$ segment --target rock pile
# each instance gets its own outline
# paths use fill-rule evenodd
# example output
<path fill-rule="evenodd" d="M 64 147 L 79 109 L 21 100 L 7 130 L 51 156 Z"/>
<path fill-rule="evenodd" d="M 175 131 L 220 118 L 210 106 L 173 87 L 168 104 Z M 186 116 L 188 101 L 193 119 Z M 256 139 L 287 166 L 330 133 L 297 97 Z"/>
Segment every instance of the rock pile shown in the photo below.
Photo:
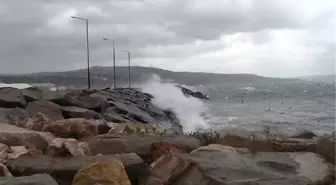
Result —
<path fill-rule="evenodd" d="M 268 185 L 317 185 L 321 184 L 328 185 L 335 184 L 334 170 L 335 166 L 335 137 L 326 137 L 320 138 L 313 133 L 306 131 L 287 138 L 261 133 L 250 133 L 239 130 L 225 130 L 218 133 L 199 133 L 188 135 L 183 134 L 179 122 L 169 110 L 162 110 L 151 104 L 151 95 L 142 93 L 133 89 L 76 90 L 61 92 L 44 91 L 37 89 L 19 90 L 6 88 L 0 90 L 0 121 L 0 185 L 91 185 L 95 184 L 106 185 L 239 185 L 247 184 Z"/>
<path fill-rule="evenodd" d="M 132 123 L 140 125 L 149 125 L 165 129 L 170 132 L 181 134 L 182 128 L 174 113 L 170 110 L 163 110 L 155 106 L 151 103 L 152 95 L 143 93 L 135 89 L 118 89 L 112 90 L 107 88 L 100 90 L 77 90 L 55 91 L 42 90 L 37 88 L 17 89 L 9 87 L 0 88 L 0 123 L 6 123 L 20 127 L 25 127 L 27 123 L 31 122 L 33 117 L 41 118 L 41 114 L 46 116 L 50 120 L 44 120 L 44 122 L 53 122 L 53 128 L 63 125 L 80 125 L 87 121 L 98 120 L 105 126 L 107 122 L 120 123 Z M 47 131 L 52 128 L 44 128 L 51 124 L 42 124 L 46 126 L 38 130 Z M 82 118 L 88 120 L 86 121 L 75 120 L 71 118 Z"/>

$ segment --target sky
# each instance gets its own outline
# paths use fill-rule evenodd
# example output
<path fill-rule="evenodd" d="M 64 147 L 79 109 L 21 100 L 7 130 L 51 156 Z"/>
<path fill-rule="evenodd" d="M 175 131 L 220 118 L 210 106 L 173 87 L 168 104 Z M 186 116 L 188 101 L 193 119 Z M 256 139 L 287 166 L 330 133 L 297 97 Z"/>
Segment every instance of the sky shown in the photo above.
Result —
<path fill-rule="evenodd" d="M 73 16 L 89 19 L 90 61 L 90 66 L 112 66 L 112 40 L 115 41 L 117 65 L 127 65 L 127 54 L 120 51 L 120 48 L 131 52 L 132 65 L 162 68 L 166 70 L 223 73 L 251 73 L 264 76 L 279 77 L 291 77 L 315 74 L 330 74 L 335 73 L 336 44 L 336 16 L 335 11 L 336 1 L 331 0 L 156 0 L 6 0 L 0 0 L 0 73 L 20 74 L 47 71 L 61 71 L 86 68 L 86 50 L 85 21 L 69 18 Z M 101 40 L 102 36 L 111 40 Z"/>

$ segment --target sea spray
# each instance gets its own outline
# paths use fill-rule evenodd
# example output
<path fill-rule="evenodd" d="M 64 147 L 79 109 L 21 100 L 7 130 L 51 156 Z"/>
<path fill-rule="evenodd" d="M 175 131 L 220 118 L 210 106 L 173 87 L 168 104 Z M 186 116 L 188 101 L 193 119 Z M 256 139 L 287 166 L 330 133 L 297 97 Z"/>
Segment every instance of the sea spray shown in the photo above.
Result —
<path fill-rule="evenodd" d="M 189 132 L 194 131 L 198 129 L 208 129 L 209 127 L 205 120 L 201 115 L 201 113 L 207 112 L 207 109 L 203 103 L 203 102 L 195 98 L 190 97 L 186 97 L 179 88 L 175 86 L 172 82 L 163 81 L 158 75 L 152 75 L 152 77 L 144 83 L 140 87 L 143 92 L 149 93 L 154 96 L 152 103 L 162 109 L 170 109 L 176 114 L 180 121 L 184 132 Z"/>

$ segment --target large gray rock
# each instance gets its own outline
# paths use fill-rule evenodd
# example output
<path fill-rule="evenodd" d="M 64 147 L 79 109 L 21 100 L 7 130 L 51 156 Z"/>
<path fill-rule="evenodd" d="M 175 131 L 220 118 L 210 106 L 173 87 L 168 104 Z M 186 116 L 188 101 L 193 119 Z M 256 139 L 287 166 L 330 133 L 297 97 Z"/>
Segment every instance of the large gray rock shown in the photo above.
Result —
<path fill-rule="evenodd" d="M 106 154 L 129 153 L 133 153 L 133 152 L 137 154 L 144 159 L 148 158 L 151 154 L 151 146 L 153 143 L 166 142 L 174 145 L 186 151 L 190 151 L 199 147 L 200 147 L 200 143 L 196 138 L 187 136 L 127 136 L 116 136 L 104 135 L 100 135 L 95 137 L 85 139 L 88 143 L 91 154 L 95 155 L 96 154 L 101 154 L 106 155 Z"/>
<path fill-rule="evenodd" d="M 85 108 L 96 111 L 97 112 L 105 112 L 106 108 L 110 107 L 109 106 L 107 98 L 97 92 L 97 90 L 69 90 L 62 94 L 64 94 L 65 95 L 60 95 L 52 101 L 62 106 L 73 106 Z"/>
<path fill-rule="evenodd" d="M 221 185 L 235 185 L 239 184 L 278 185 L 307 185 L 307 184 L 323 180 L 329 176 L 331 171 L 332 165 L 324 162 L 322 158 L 316 154 L 312 153 L 282 153 L 262 152 L 254 154 L 246 153 L 241 148 L 240 150 L 229 147 L 213 146 L 187 154 L 179 154 L 180 158 L 190 163 L 190 165 L 178 178 L 174 179 L 174 185 L 208 185 L 212 184 Z"/>
<path fill-rule="evenodd" d="M 110 109 L 108 109 L 107 112 L 102 114 L 102 115 L 104 118 L 106 120 L 110 122 L 119 123 L 124 123 L 129 121 L 129 119 L 127 119 L 118 114 L 112 110 Z"/>
<path fill-rule="evenodd" d="M 6 123 L 20 127 L 25 127 L 30 117 L 28 113 L 23 109 L 19 108 L 11 108 L 13 109 L 7 108 L 0 108 L 0 123 Z"/>
<path fill-rule="evenodd" d="M 36 175 L 29 176 L 17 177 L 4 179 L 0 179 L 0 185 L 58 185 L 57 183 L 50 175 L 46 174 L 34 174 Z"/>
<path fill-rule="evenodd" d="M 30 88 L 21 89 L 21 92 L 23 96 L 26 101 L 26 102 L 30 102 L 38 100 L 41 100 L 42 98 L 42 90 L 36 87 L 28 87 Z"/>
<path fill-rule="evenodd" d="M 61 185 L 71 185 L 73 178 L 78 171 L 83 168 L 87 166 L 96 162 L 104 161 L 110 159 L 116 159 L 120 161 L 124 164 L 126 171 L 133 185 L 137 183 L 140 177 L 143 177 L 146 172 L 146 167 L 141 158 L 135 154 L 120 154 L 118 155 L 94 156 L 90 156 L 59 158 L 53 158 L 48 156 L 30 157 L 24 157 L 13 160 L 7 162 L 6 165 L 11 173 L 15 176 L 20 176 L 36 174 L 41 173 L 46 173 L 50 175 Z"/>
<path fill-rule="evenodd" d="M 46 100 L 38 100 L 40 101 L 36 101 L 29 103 L 26 107 L 26 109 L 29 114 L 31 117 L 35 117 L 39 112 L 44 114 L 45 115 L 51 120 L 57 120 L 64 119 L 62 115 L 62 107 L 50 101 Z"/>
<path fill-rule="evenodd" d="M 63 106 L 62 109 L 62 113 L 66 119 L 71 118 L 77 118 L 94 119 L 105 119 L 100 114 L 96 112 L 85 108 L 70 106 Z"/>
<path fill-rule="evenodd" d="M 21 93 L 20 89 L 18 89 L 10 87 L 4 87 L 0 88 L 0 107 L 6 108 L 10 108 L 23 107 L 26 105 L 26 102 L 24 98 L 22 93 Z"/>

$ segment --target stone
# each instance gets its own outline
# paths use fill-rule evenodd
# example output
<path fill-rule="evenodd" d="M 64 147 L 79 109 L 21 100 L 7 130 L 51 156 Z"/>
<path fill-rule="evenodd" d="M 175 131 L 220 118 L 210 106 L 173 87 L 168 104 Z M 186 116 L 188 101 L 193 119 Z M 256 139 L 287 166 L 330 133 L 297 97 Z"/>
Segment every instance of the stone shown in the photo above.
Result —
<path fill-rule="evenodd" d="M 162 156 L 167 155 L 171 153 L 179 153 L 180 151 L 180 149 L 179 149 L 175 146 L 174 145 L 167 142 L 157 142 L 159 143 L 154 143 L 151 145 L 152 161 L 154 161 Z"/>
<path fill-rule="evenodd" d="M 268 134 L 257 132 L 250 132 L 243 129 L 228 129 L 220 131 L 220 138 L 215 142 L 218 144 L 226 145 L 239 148 L 247 148 L 251 152 L 310 152 L 314 152 L 316 149 L 317 141 L 308 139 L 292 138 L 284 136 L 278 135 Z"/>
<path fill-rule="evenodd" d="M 0 143 L 0 163 L 2 163 L 7 157 L 7 155 L 9 148 L 7 145 Z"/>
<path fill-rule="evenodd" d="M 184 151 L 189 152 L 195 149 L 200 147 L 200 143 L 196 138 L 189 136 L 138 136 L 134 135 L 126 136 L 121 136 L 111 135 L 105 134 L 107 135 L 101 135 L 94 137 L 83 139 L 88 142 L 88 146 L 92 155 L 101 154 L 105 155 L 109 154 L 126 153 L 135 153 L 144 159 L 148 159 L 152 157 L 152 152 L 151 147 L 153 143 L 157 143 L 164 142 L 169 143 Z"/>
<path fill-rule="evenodd" d="M 335 161 L 336 143 L 334 139 L 325 136 L 323 137 L 318 139 L 316 145 L 316 149 L 317 150 L 313 151 L 321 156 L 327 161 L 333 164 L 335 164 Z"/>
<path fill-rule="evenodd" d="M 97 126 L 93 124 L 89 121 L 81 118 L 71 118 L 73 119 L 55 120 L 57 121 L 45 122 L 37 122 L 31 127 L 35 130 L 41 131 L 44 132 L 49 132 L 53 134 L 57 137 L 66 138 L 71 138 L 78 139 L 84 137 L 94 136 L 98 134 L 98 130 Z"/>
<path fill-rule="evenodd" d="M 78 142 L 74 139 L 68 139 L 60 138 L 56 138 L 50 143 L 47 149 L 46 154 L 53 157 L 58 156 L 82 156 L 86 155 L 84 150 L 80 147 Z"/>
<path fill-rule="evenodd" d="M 12 177 L 12 175 L 9 171 L 8 169 L 4 164 L 0 162 L 0 184 L 1 182 L 1 178 L 4 177 Z"/>
<path fill-rule="evenodd" d="M 94 184 L 107 185 L 131 185 L 131 183 L 128 177 L 124 167 L 122 163 L 120 161 L 113 159 L 108 159 L 110 160 L 98 162 L 90 165 L 78 171 L 73 180 L 72 185 L 90 185 Z"/>
<path fill-rule="evenodd" d="M 64 116 L 64 118 L 68 119 L 69 118 L 77 118 L 94 119 L 105 119 L 100 114 L 96 112 L 85 108 L 70 106 L 63 106 L 62 108 L 62 112 Z"/>
<path fill-rule="evenodd" d="M 65 93 L 68 91 L 57 91 L 43 90 L 42 93 L 42 99 L 45 100 L 53 102 L 57 104 L 58 104 L 63 101 L 64 101 L 64 99 Z"/>
<path fill-rule="evenodd" d="M 47 148 L 48 144 L 54 137 L 49 133 L 36 132 L 36 131 L 29 130 L 6 124 L 1 124 L 0 122 L 0 143 L 6 144 L 8 146 L 24 146 L 29 149 L 35 149 L 43 151 Z"/>
<path fill-rule="evenodd" d="M 171 151 L 169 151 L 169 152 L 162 156 L 158 158 L 150 164 L 149 169 L 149 174 L 144 183 L 142 184 L 151 185 L 163 185 L 167 184 L 174 179 L 179 175 L 184 172 L 189 165 L 189 162 L 185 161 L 180 158 L 176 156 L 176 154 Z"/>
<path fill-rule="evenodd" d="M 0 185 L 58 185 L 57 183 L 50 175 L 46 174 L 35 174 L 35 175 L 19 177 L 10 178 L 2 179 L 0 181 Z"/>
<path fill-rule="evenodd" d="M 23 146 L 11 146 L 9 149 L 8 156 L 7 154 L 8 159 L 15 159 L 28 152 L 28 150 Z"/>
<path fill-rule="evenodd" d="M 29 115 L 24 109 L 20 108 L 16 107 L 18 108 L 0 108 L 0 120 L 2 123 L 6 123 L 20 127 L 25 127 L 30 117 Z"/>
<path fill-rule="evenodd" d="M 21 89 L 21 92 L 24 98 L 27 103 L 30 102 L 38 100 L 41 100 L 42 98 L 42 90 L 36 87 L 27 87 L 29 88 Z"/>
<path fill-rule="evenodd" d="M 108 107 L 109 107 L 108 100 L 103 96 L 98 93 L 97 94 L 97 90 L 69 90 L 63 94 L 65 95 L 59 99 L 54 100 L 54 102 L 62 106 L 72 106 L 90 109 L 95 111 L 99 113 L 101 112 L 105 112 Z"/>
<path fill-rule="evenodd" d="M 38 156 L 43 155 L 43 152 L 35 149 L 28 149 L 28 150 L 23 146 L 11 146 L 9 149 L 9 150 L 7 154 L 7 159 L 14 159 L 25 156 Z"/>
<path fill-rule="evenodd" d="M 248 153 L 249 151 L 245 148 L 236 148 L 228 146 L 217 144 L 209 144 L 211 145 L 203 146 L 201 147 L 196 149 L 189 153 L 191 153 L 191 154 L 196 152 L 203 151 L 210 151 L 225 152 L 229 151 L 236 152 Z"/>
<path fill-rule="evenodd" d="M 277 152 L 259 152 L 255 154 L 240 152 L 229 147 L 225 149 L 223 148 L 216 151 L 199 150 L 190 154 L 178 154 L 179 157 L 190 164 L 183 173 L 173 180 L 175 185 L 183 185 L 187 184 L 192 185 L 205 185 L 212 184 L 225 185 L 248 184 L 268 185 L 271 184 L 306 185 L 323 179 L 329 175 L 332 165 L 323 161 L 323 160 L 319 155 L 308 152 L 293 153 Z"/>
<path fill-rule="evenodd" d="M 112 128 L 110 124 L 106 120 L 102 119 L 90 119 L 89 121 L 94 125 L 96 125 L 98 130 L 98 134 L 107 134 L 110 130 Z"/>
<path fill-rule="evenodd" d="M 63 157 L 52 157 L 48 156 L 30 157 L 24 157 L 13 160 L 9 160 L 6 165 L 11 173 L 15 176 L 22 176 L 42 173 L 46 173 L 50 175 L 61 185 L 71 185 L 73 179 L 76 174 L 79 170 L 84 168 L 92 164 L 97 162 L 106 161 L 110 159 L 115 159 L 121 161 L 125 167 L 127 173 L 129 177 L 132 184 L 138 184 L 139 179 L 147 175 L 145 163 L 134 153 L 132 154 L 103 155 L 91 156 Z"/>
<path fill-rule="evenodd" d="M 158 135 L 163 134 L 164 130 L 164 129 L 154 125 L 155 124 L 137 124 L 129 122 L 128 123 L 124 123 L 114 124 L 111 128 L 108 133 L 111 134 L 123 134 L 130 135 L 128 134 L 147 135 Z"/>
<path fill-rule="evenodd" d="M 134 102 L 127 102 L 119 101 L 121 102 L 116 102 L 112 103 L 115 105 L 113 107 L 109 109 L 109 111 L 110 115 L 113 111 L 114 112 L 120 115 L 123 115 L 123 118 L 125 118 L 131 121 L 146 124 L 151 124 L 161 120 L 163 121 L 162 117 L 164 117 L 164 115 L 157 120 L 153 116 L 152 118 L 151 113 L 152 115 L 156 114 L 152 112 L 144 106 L 136 105 L 137 102 L 133 103 Z M 141 102 L 138 103 L 141 104 Z"/>
<path fill-rule="evenodd" d="M 180 85 L 176 85 L 176 87 L 180 88 L 183 94 L 187 96 L 191 96 L 199 99 L 209 99 L 209 97 L 207 95 L 203 94 L 202 93 L 197 91 L 198 92 L 195 92 L 187 88 Z"/>
<path fill-rule="evenodd" d="M 291 137 L 294 138 L 299 138 L 308 139 L 312 139 L 317 136 L 314 132 L 307 130 L 303 130 L 305 131 L 302 131 Z"/>
<path fill-rule="evenodd" d="M 123 118 L 123 117 L 116 113 L 112 111 L 107 111 L 107 112 L 102 114 L 102 115 L 106 121 L 107 120 L 109 122 L 119 123 L 128 122 L 128 119 Z"/>
<path fill-rule="evenodd" d="M 51 120 L 59 120 L 64 119 L 62 113 L 62 107 L 50 101 L 44 100 L 40 100 L 38 101 L 34 101 L 30 103 L 26 106 L 26 109 L 30 116 L 30 117 L 34 117 L 38 114 L 36 113 L 42 113 L 46 116 Z"/>
<path fill-rule="evenodd" d="M 39 131 L 43 129 L 44 125 L 50 123 L 51 121 L 47 116 L 40 112 L 38 112 L 34 117 L 27 122 L 26 127 L 27 129 Z"/>
<path fill-rule="evenodd" d="M 1 87 L 0 90 L 0 107 L 6 108 L 10 108 L 23 107 L 26 105 L 26 102 L 20 90 L 15 88 L 9 87 Z"/>

